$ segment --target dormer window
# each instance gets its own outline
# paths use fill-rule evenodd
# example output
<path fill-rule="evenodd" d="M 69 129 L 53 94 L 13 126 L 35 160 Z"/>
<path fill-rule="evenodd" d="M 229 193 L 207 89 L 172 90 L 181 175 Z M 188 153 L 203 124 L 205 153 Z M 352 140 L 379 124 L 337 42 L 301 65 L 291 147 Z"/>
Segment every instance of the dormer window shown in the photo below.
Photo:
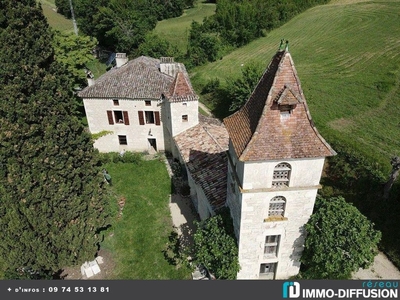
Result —
<path fill-rule="evenodd" d="M 288 118 L 294 109 L 296 108 L 297 104 L 302 102 L 300 96 L 292 90 L 289 86 L 285 85 L 285 86 L 282 92 L 276 101 L 276 103 L 281 114 L 281 119 Z"/>

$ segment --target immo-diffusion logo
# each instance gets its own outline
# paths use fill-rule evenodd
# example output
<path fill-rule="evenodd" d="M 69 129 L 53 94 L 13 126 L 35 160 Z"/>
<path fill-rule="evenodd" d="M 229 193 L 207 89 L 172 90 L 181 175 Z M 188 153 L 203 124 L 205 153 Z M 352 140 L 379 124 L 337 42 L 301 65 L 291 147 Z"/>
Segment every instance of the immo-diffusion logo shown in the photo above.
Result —
<path fill-rule="evenodd" d="M 296 282 L 285 282 L 283 283 L 283 287 L 282 294 L 283 298 L 298 298 L 300 295 L 300 283 Z"/>

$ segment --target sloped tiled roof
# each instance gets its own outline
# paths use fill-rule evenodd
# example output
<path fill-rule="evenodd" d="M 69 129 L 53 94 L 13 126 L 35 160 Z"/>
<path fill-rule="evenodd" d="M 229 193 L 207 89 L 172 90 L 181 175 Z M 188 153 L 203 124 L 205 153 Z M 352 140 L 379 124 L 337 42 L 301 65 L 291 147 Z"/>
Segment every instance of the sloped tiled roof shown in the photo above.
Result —
<path fill-rule="evenodd" d="M 199 115 L 199 124 L 181 133 L 174 138 L 175 142 L 188 169 L 193 179 L 203 190 L 210 204 L 214 210 L 221 208 L 225 205 L 227 185 L 227 159 L 226 152 L 228 148 L 229 137 L 224 125 L 214 119 Z"/>
<path fill-rule="evenodd" d="M 293 61 L 288 51 L 284 50 L 276 53 L 249 99 L 239 111 L 224 119 L 225 125 L 237 156 L 242 161 L 250 161 L 298 158 L 325 157 L 335 155 L 335 151 L 330 147 L 318 132 L 313 123 L 307 105 Z M 293 105 L 291 113 L 285 117 L 281 116 L 280 105 Z"/>
<path fill-rule="evenodd" d="M 161 94 L 168 90 L 174 79 L 173 77 L 160 72 L 159 69 L 160 60 L 144 56 L 141 56 L 130 61 L 124 65 L 118 68 L 112 69 L 97 79 L 95 81 L 94 85 L 87 87 L 77 94 L 83 98 L 117 98 L 140 99 L 156 99 L 160 98 Z"/>
<path fill-rule="evenodd" d="M 178 72 L 175 77 L 174 81 L 171 85 L 167 95 L 169 101 L 172 102 L 197 101 L 198 97 L 194 91 L 190 83 L 190 82 L 183 72 Z"/>

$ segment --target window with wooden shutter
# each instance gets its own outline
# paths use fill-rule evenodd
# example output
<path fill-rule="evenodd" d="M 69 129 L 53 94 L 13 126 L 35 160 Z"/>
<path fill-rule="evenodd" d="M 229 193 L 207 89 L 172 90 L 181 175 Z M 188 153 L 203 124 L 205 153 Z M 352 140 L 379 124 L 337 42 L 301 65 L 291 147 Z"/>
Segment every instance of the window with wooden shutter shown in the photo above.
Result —
<path fill-rule="evenodd" d="M 156 125 L 160 125 L 160 113 L 157 111 L 154 112 L 155 118 L 155 123 Z"/>
<path fill-rule="evenodd" d="M 112 125 L 114 124 L 113 116 L 113 112 L 111 111 L 107 111 L 107 115 L 109 124 Z"/>
<path fill-rule="evenodd" d="M 124 123 L 125 125 L 129 125 L 130 123 L 129 124 L 129 119 L 128 112 L 127 111 L 123 111 L 123 115 Z"/>
<path fill-rule="evenodd" d="M 144 125 L 145 124 L 144 119 L 143 111 L 138 111 L 139 123 L 140 125 Z"/>

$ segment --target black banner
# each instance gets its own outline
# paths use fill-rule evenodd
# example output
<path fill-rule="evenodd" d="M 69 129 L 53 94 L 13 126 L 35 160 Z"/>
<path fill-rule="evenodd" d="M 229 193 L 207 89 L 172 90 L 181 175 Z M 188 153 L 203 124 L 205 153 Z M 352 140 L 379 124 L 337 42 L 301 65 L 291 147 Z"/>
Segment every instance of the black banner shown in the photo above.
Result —
<path fill-rule="evenodd" d="M 98 300 L 123 298 L 132 299 L 170 299 L 177 300 L 212 299 L 216 298 L 249 300 L 254 298 L 275 300 L 286 299 L 399 299 L 399 280 L 277 280 L 250 280 L 222 281 L 216 280 L 208 281 L 204 280 L 196 281 L 189 280 L 185 281 L 153 280 L 56 280 L 52 281 L 16 280 L 1 280 L 0 285 L 0 299 L 34 300 L 59 299 L 87 300 L 94 299 Z"/>

